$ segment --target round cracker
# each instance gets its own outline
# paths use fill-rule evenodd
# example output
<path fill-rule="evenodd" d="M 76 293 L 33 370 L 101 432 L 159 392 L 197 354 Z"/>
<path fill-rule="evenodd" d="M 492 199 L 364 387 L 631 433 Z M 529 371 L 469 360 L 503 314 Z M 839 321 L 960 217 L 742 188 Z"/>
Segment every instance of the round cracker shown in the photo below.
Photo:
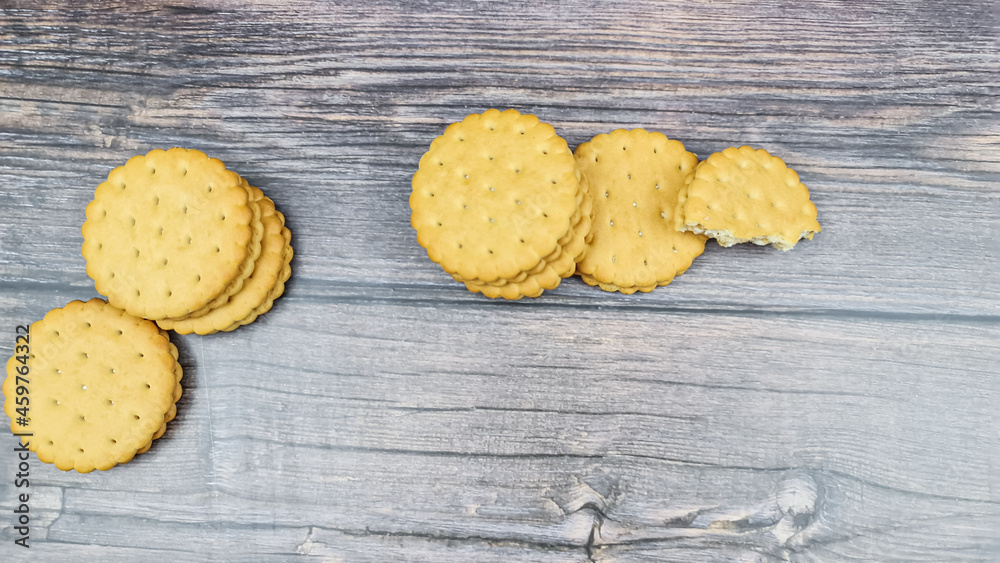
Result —
<path fill-rule="evenodd" d="M 678 193 L 697 165 L 697 157 L 676 140 L 671 140 L 662 134 L 641 129 L 629 130 L 619 129 L 607 134 L 602 134 L 579 146 L 575 153 L 578 168 L 589 183 L 594 209 L 592 236 L 584 258 L 577 266 L 577 270 L 588 284 L 600 286 L 603 290 L 624 292 L 649 291 L 655 287 L 668 284 L 691 265 L 692 261 L 703 252 L 706 236 L 679 232 L 674 227 L 674 212 Z"/>
<path fill-rule="evenodd" d="M 770 245 L 785 251 L 790 250 L 802 238 L 810 239 L 821 230 L 817 218 L 817 209 L 810 199 L 808 188 L 800 181 L 797 173 L 786 166 L 783 160 L 770 154 L 765 150 L 746 146 L 728 148 L 719 153 L 714 153 L 699 165 L 689 184 L 681 193 L 675 215 L 675 228 L 696 233 L 703 233 L 717 240 L 720 245 L 725 247 L 744 242 L 751 242 L 758 245 Z"/>
<path fill-rule="evenodd" d="M 86 208 L 86 220 L 82 228 L 84 240 L 82 251 L 87 263 L 87 273 L 94 281 L 98 292 L 107 296 L 112 304 L 138 317 L 154 319 L 183 316 L 204 307 L 228 288 L 243 272 L 253 239 L 253 212 L 239 176 L 225 168 L 223 163 L 196 150 L 173 148 L 167 151 L 154 150 L 145 155 L 131 158 L 125 165 L 112 170 L 107 180 L 97 187 L 93 201 Z"/>
<path fill-rule="evenodd" d="M 571 228 L 571 218 L 575 212 L 579 181 L 569 147 L 550 125 L 539 122 L 537 117 L 510 110 L 502 112 L 492 109 L 480 114 L 473 114 L 447 128 L 443 135 L 435 139 L 421 160 L 412 182 L 413 190 L 410 197 L 411 223 L 417 233 L 417 240 L 427 251 L 430 258 L 449 273 L 484 282 L 513 277 L 532 268 L 557 248 L 558 242 Z"/>
<path fill-rule="evenodd" d="M 93 299 L 87 302 L 75 301 L 50 312 L 30 327 L 29 383 L 30 419 L 27 426 L 16 425 L 16 370 L 21 364 L 13 357 L 7 364 L 7 376 L 3 385 L 5 413 L 12 418 L 11 431 L 33 434 L 22 439 L 41 461 L 54 464 L 61 470 L 74 470 L 84 473 L 97 469 L 103 470 L 128 461 L 151 440 L 160 429 L 179 395 L 179 373 L 169 342 L 152 322 L 134 317 L 100 299 Z"/>
<path fill-rule="evenodd" d="M 164 416 L 164 421 L 160 428 L 154 434 L 151 441 L 136 451 L 136 454 L 143 454 L 151 448 L 153 441 L 161 437 L 165 433 L 167 423 L 173 420 L 177 414 L 176 404 L 182 395 L 182 389 L 180 383 L 183 376 L 183 369 L 178 361 L 174 366 L 174 372 L 176 380 L 175 386 L 172 398 L 173 402 L 168 411 Z M 176 347 L 172 344 L 169 344 L 171 354 L 176 360 L 178 356 Z M 161 329 L 160 332 L 165 338 L 168 338 L 168 333 Z"/>

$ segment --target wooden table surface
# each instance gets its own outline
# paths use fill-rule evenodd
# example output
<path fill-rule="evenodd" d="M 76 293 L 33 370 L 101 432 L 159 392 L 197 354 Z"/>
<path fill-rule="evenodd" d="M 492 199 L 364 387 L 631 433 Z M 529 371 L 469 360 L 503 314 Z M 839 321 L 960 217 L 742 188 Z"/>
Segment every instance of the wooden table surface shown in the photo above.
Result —
<path fill-rule="evenodd" d="M 287 217 L 296 253 L 287 293 L 262 320 L 226 335 L 177 337 L 186 377 L 177 418 L 149 452 L 107 472 L 63 473 L 31 456 L 30 551 L 14 545 L 15 437 L 0 443 L 0 561 L 742 561 L 1000 561 L 1000 61 L 996 14 L 989 2 L 709 1 L 418 2 L 180 1 L 172 5 L 108 3 L 86 9 L 37 11 L 17 0 L 0 11 L 0 339 L 9 353 L 16 327 L 72 300 L 96 295 L 80 252 L 84 207 L 112 168 L 155 147 L 185 146 L 217 156 L 272 197 Z M 573 147 L 610 129 L 644 127 L 680 140 L 701 158 L 732 145 L 751 144 L 783 157 L 810 188 L 824 231 L 787 253 L 748 245 L 725 249 L 711 243 L 686 274 L 650 294 L 611 295 L 572 278 L 539 299 L 501 303 L 470 293 L 430 262 L 409 225 L 410 179 L 422 153 L 447 124 L 491 107 L 519 109 L 552 124 Z"/>

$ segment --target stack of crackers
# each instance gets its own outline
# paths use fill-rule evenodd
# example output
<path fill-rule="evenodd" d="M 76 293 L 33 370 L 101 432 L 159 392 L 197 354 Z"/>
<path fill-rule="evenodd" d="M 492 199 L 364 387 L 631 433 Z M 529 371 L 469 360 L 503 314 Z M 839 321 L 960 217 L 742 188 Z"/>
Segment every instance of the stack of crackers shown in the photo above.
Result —
<path fill-rule="evenodd" d="M 44 462 L 53 463 L 61 470 L 75 470 L 82 473 L 108 469 L 148 450 L 154 440 L 163 435 L 167 423 L 176 415 L 176 402 L 181 396 L 182 367 L 177 361 L 178 353 L 165 332 L 152 322 L 135 317 L 98 298 L 87 302 L 75 301 L 51 311 L 29 327 L 30 351 L 23 356 L 14 355 L 6 365 L 7 377 L 3 383 L 4 409 L 11 420 L 12 432 L 25 436 L 21 441 Z"/>
<path fill-rule="evenodd" d="M 114 169 L 96 191 L 93 201 L 88 205 L 82 230 L 84 241 L 82 251 L 98 292 L 107 296 L 110 303 L 136 317 L 154 320 L 162 328 L 183 333 L 209 334 L 246 325 L 271 308 L 274 299 L 281 295 L 289 275 L 293 252 L 284 218 L 268 197 L 222 163 L 196 150 L 173 148 L 133 157 L 123 166 Z"/>
<path fill-rule="evenodd" d="M 744 146 L 715 153 L 702 163 L 678 141 L 641 129 L 612 131 L 580 145 L 573 154 L 551 126 L 512 110 L 489 110 L 449 126 L 421 158 L 410 199 L 412 225 L 430 258 L 471 291 L 508 299 L 536 296 L 559 285 L 560 280 L 576 273 L 588 284 L 628 294 L 666 285 L 689 268 L 711 237 L 724 247 L 745 241 L 789 250 L 802 238 L 810 239 L 820 230 L 815 205 L 795 172 L 766 151 Z"/>
<path fill-rule="evenodd" d="M 269 310 L 290 276 L 291 238 L 283 216 L 268 197 L 222 163 L 196 150 L 173 148 L 137 156 L 112 171 L 95 192 L 82 229 L 87 271 L 107 300 L 75 301 L 52 311 L 30 327 L 30 346 L 10 359 L 3 387 L 5 412 L 11 419 L 11 428 L 41 461 L 55 464 L 59 469 L 83 472 L 108 469 L 148 450 L 176 414 L 175 402 L 180 398 L 182 372 L 176 347 L 170 343 L 167 331 L 204 334 L 234 330 Z"/>
<path fill-rule="evenodd" d="M 434 261 L 471 291 L 509 299 L 539 296 L 543 290 L 556 288 L 562 279 L 573 274 L 586 246 L 591 226 L 592 203 L 585 181 L 577 171 L 571 151 L 550 125 L 539 122 L 537 117 L 516 112 L 492 110 L 473 115 L 447 128 L 421 159 L 409 203 L 413 210 L 411 221 L 419 240 Z"/>

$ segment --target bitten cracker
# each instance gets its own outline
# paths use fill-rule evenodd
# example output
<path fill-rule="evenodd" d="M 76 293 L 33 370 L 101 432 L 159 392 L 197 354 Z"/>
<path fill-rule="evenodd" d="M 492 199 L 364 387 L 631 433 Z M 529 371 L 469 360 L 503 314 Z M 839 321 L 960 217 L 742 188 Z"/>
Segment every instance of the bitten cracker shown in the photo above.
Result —
<path fill-rule="evenodd" d="M 174 148 L 167 151 L 154 150 L 144 156 L 136 156 L 110 173 L 107 181 L 99 185 L 86 211 L 87 218 L 82 228 L 84 242 L 82 251 L 87 263 L 87 273 L 94 279 L 98 292 L 106 295 L 112 304 L 136 316 L 150 319 L 179 318 L 199 310 L 234 288 L 241 276 L 249 276 L 248 265 L 252 269 L 254 240 L 264 229 L 254 225 L 255 212 L 241 178 L 218 161 L 194 150 Z"/>
<path fill-rule="evenodd" d="M 678 192 L 697 166 L 697 157 L 676 140 L 669 140 L 665 135 L 640 129 L 630 130 L 617 129 L 609 134 L 600 134 L 575 150 L 577 166 L 589 184 L 594 203 L 594 215 L 592 235 L 585 257 L 577 266 L 577 271 L 586 283 L 608 291 L 618 291 L 629 294 L 639 291 L 647 292 L 659 286 L 668 284 L 690 266 L 693 260 L 703 252 L 706 238 L 698 234 L 678 232 L 674 227 L 674 213 Z"/>
<path fill-rule="evenodd" d="M 418 242 L 426 249 L 430 258 L 450 274 L 484 283 L 513 278 L 534 268 L 557 249 L 560 240 L 571 229 L 571 218 L 577 210 L 579 182 L 572 155 L 566 143 L 549 124 L 540 123 L 537 117 L 510 110 L 502 112 L 490 109 L 482 114 L 473 114 L 447 128 L 444 134 L 433 141 L 413 178 L 410 205 L 412 209 L 411 224 L 416 229 Z"/>
<path fill-rule="evenodd" d="M 738 243 L 749 242 L 759 245 L 769 244 L 784 251 L 790 250 L 802 238 L 811 239 L 820 229 L 815 205 L 811 201 L 809 192 L 794 170 L 787 167 L 783 161 L 764 150 L 743 146 L 727 148 L 720 153 L 715 153 L 699 165 L 689 184 L 681 192 L 675 216 L 675 229 L 700 233 L 716 239 L 721 246 L 728 247 Z"/>
<path fill-rule="evenodd" d="M 14 356 L 7 364 L 7 376 L 3 386 L 5 411 L 10 418 L 12 431 L 33 434 L 21 439 L 43 462 L 53 463 L 61 470 L 75 470 L 85 474 L 96 469 L 104 470 L 128 461 L 161 434 L 166 421 L 173 416 L 175 402 L 180 396 L 180 372 L 171 344 L 153 323 L 130 315 L 98 298 L 87 302 L 75 301 L 50 312 L 30 326 L 30 354 L 27 361 L 30 408 L 28 425 L 16 424 L 17 370 L 22 364 Z"/>

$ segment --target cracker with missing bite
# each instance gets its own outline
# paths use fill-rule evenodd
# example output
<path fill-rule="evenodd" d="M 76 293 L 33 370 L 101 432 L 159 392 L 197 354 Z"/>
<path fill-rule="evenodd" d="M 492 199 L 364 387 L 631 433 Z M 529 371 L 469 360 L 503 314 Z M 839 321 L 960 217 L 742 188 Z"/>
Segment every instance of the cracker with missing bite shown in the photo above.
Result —
<path fill-rule="evenodd" d="M 770 155 L 767 151 L 746 146 L 728 148 L 719 153 L 715 153 L 699 165 L 688 185 L 681 191 L 675 215 L 675 226 L 677 230 L 703 234 L 716 239 L 721 246 L 727 247 L 748 241 L 758 245 L 770 245 L 784 251 L 792 249 L 801 238 L 810 239 L 820 231 L 816 206 L 811 202 L 808 189 L 799 179 L 798 174 L 777 157 Z"/>

